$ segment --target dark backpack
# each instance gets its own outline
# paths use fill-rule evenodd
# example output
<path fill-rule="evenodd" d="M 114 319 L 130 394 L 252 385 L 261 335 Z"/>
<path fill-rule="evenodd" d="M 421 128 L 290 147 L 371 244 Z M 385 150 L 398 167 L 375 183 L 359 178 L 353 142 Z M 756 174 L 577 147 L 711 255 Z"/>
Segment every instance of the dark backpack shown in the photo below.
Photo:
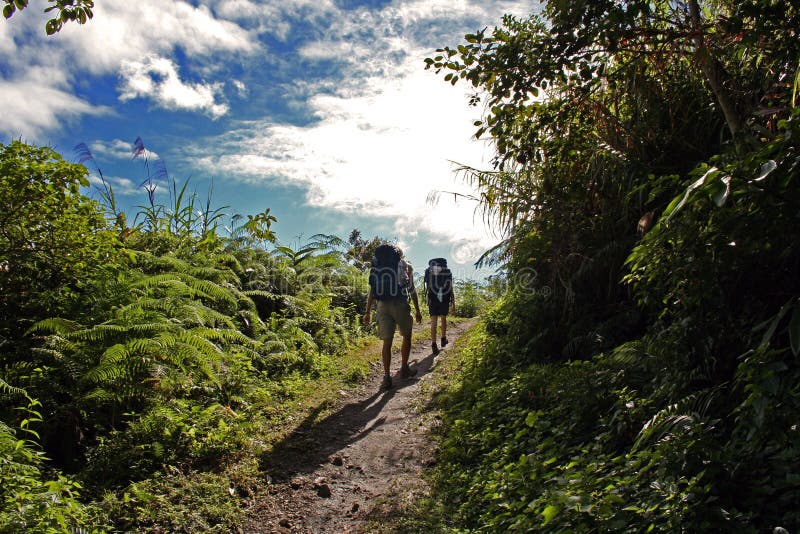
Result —
<path fill-rule="evenodd" d="M 398 273 L 398 269 L 401 258 L 400 251 L 392 245 L 384 244 L 376 248 L 372 259 L 369 276 L 369 284 L 375 300 L 385 300 L 407 296 L 407 288 L 399 282 Z"/>
<path fill-rule="evenodd" d="M 435 298 L 442 302 L 450 296 L 453 286 L 452 274 L 447 266 L 447 262 L 445 258 L 435 258 L 430 260 L 424 274 L 424 279 L 427 289 L 429 298 Z"/>

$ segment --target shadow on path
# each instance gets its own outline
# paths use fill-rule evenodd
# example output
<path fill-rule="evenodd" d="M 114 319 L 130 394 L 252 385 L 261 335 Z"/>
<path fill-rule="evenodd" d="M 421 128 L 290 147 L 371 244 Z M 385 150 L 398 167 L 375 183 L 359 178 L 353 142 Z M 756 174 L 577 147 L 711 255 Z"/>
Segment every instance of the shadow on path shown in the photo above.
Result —
<path fill-rule="evenodd" d="M 422 344 L 412 347 L 410 362 L 417 371 L 415 378 L 405 379 L 401 378 L 398 371 L 393 374 L 393 387 L 387 391 L 379 390 L 375 378 L 371 379 L 367 387 L 375 387 L 375 392 L 356 402 L 347 403 L 339 410 L 318 421 L 319 414 L 326 408 L 323 404 L 312 411 L 294 431 L 261 457 L 261 470 L 278 479 L 289 479 L 298 474 L 306 474 L 314 471 L 321 465 L 351 444 L 360 440 L 385 423 L 385 417 L 379 416 L 386 405 L 403 390 L 413 385 L 423 376 L 429 372 L 434 360 L 434 355 Z"/>

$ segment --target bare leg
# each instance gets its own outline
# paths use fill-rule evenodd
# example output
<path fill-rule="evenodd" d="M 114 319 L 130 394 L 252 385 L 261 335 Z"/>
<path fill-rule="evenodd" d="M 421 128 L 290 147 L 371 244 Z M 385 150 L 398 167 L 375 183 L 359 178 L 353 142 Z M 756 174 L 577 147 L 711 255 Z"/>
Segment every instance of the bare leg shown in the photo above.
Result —
<path fill-rule="evenodd" d="M 436 342 L 437 326 L 437 316 L 431 316 L 431 324 L 430 326 L 432 344 Z"/>
<path fill-rule="evenodd" d="M 446 333 L 447 325 L 447 316 L 442 314 L 441 319 L 441 334 L 443 338 L 447 338 L 447 331 Z M 434 338 L 435 340 L 435 335 Z"/>
<path fill-rule="evenodd" d="M 385 375 L 389 375 L 390 373 L 391 355 L 392 339 L 383 340 L 382 353 L 382 359 L 383 367 Z M 406 354 L 406 360 L 408 357 Z"/>
<path fill-rule="evenodd" d="M 411 344 L 411 333 L 408 335 L 402 337 L 401 354 L 401 366 L 407 366 L 410 354 Z"/>

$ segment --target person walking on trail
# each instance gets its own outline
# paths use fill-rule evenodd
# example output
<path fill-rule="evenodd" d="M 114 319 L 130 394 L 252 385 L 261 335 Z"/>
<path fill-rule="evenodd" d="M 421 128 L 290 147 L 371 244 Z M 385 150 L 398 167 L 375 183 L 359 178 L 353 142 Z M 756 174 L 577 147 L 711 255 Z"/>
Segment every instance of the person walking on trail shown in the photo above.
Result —
<path fill-rule="evenodd" d="M 430 328 L 433 354 L 436 355 L 441 351 L 437 345 L 437 321 L 441 321 L 441 347 L 443 348 L 448 344 L 447 335 L 447 318 L 448 312 L 455 314 L 455 297 L 453 287 L 452 273 L 447 266 L 447 260 L 443 258 L 435 258 L 430 260 L 424 274 L 424 283 L 427 294 L 427 302 L 431 320 Z"/>
<path fill-rule="evenodd" d="M 370 291 L 368 295 L 365 314 L 362 321 L 369 326 L 373 304 L 376 300 L 376 318 L 378 326 L 378 337 L 383 340 L 382 351 L 382 360 L 384 376 L 381 388 L 388 389 L 392 387 L 392 379 L 390 374 L 391 348 L 396 327 L 402 336 L 400 373 L 402 378 L 409 378 L 416 375 L 417 370 L 410 368 L 408 362 L 410 354 L 412 329 L 413 324 L 409 302 L 410 297 L 416 311 L 416 322 L 421 323 L 422 319 L 411 264 L 403 259 L 403 252 L 396 246 L 384 243 L 376 248 L 371 264 L 369 278 Z"/>

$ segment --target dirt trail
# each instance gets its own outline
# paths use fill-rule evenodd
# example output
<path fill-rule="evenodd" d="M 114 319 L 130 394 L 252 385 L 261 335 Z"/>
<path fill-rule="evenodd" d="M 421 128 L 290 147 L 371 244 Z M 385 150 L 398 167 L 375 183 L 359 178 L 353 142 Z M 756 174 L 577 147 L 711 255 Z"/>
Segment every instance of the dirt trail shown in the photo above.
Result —
<path fill-rule="evenodd" d="M 428 341 L 413 345 L 409 363 L 419 371 L 413 379 L 402 379 L 399 374 L 400 358 L 396 350 L 392 356 L 393 388 L 387 391 L 379 391 L 382 374 L 379 367 L 358 391 L 351 394 L 328 416 L 319 422 L 313 413 L 286 439 L 280 443 L 264 458 L 263 465 L 273 478 L 270 494 L 262 496 L 251 510 L 244 530 L 247 534 L 264 533 L 365 533 L 365 519 L 382 496 L 392 495 L 402 488 L 409 488 L 418 483 L 421 471 L 433 461 L 432 446 L 427 437 L 425 420 L 414 407 L 426 404 L 416 402 L 421 389 L 420 384 L 426 380 L 437 359 L 447 356 L 447 348 L 434 358 Z M 448 339 L 452 342 L 473 323 L 469 322 L 448 327 Z"/>

